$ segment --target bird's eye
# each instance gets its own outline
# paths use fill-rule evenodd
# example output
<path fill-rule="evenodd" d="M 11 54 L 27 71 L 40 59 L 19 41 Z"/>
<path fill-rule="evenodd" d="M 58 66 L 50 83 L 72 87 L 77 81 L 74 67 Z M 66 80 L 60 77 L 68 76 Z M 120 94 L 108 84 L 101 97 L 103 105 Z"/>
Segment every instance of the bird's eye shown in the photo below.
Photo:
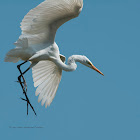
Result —
<path fill-rule="evenodd" d="M 91 65 L 92 64 L 88 61 L 87 60 L 87 64 Z"/>

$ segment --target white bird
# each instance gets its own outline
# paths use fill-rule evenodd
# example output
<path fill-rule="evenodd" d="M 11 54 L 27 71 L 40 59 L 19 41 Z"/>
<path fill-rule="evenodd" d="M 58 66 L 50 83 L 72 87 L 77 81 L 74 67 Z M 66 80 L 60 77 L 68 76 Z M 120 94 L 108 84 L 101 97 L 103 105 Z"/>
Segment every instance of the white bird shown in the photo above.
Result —
<path fill-rule="evenodd" d="M 8 52 L 5 58 L 5 62 L 12 62 L 16 63 L 20 60 L 26 61 L 21 64 L 17 66 L 21 74 L 18 78 L 26 98 L 26 99 L 21 98 L 27 102 L 27 115 L 28 113 L 28 104 L 30 105 L 34 112 L 36 114 L 27 96 L 26 91 L 26 84 L 25 80 L 23 76 L 31 67 L 32 70 L 34 85 L 37 89 L 35 94 L 38 96 L 38 102 L 41 102 L 42 107 L 45 103 L 45 107 L 49 106 L 54 98 L 59 84 L 61 79 L 62 74 L 62 70 L 67 71 L 74 71 L 77 67 L 76 62 L 79 62 L 84 65 L 93 69 L 99 73 L 103 75 L 103 73 L 98 70 L 86 56 L 80 55 L 73 55 L 69 57 L 67 65 L 65 63 L 65 56 L 61 55 L 58 47 L 55 41 L 55 37 L 57 29 L 63 24 L 68 21 L 78 16 L 83 8 L 83 0 L 46 0 L 40 4 L 35 8 L 29 11 L 28 13 L 24 18 L 21 23 L 21 27 L 22 33 L 19 38 L 14 44 L 16 47 Z M 20 66 L 24 64 L 29 61 L 31 63 L 30 67 L 24 72 L 21 73 Z M 23 78 L 23 82 L 21 82 L 21 77 Z"/>

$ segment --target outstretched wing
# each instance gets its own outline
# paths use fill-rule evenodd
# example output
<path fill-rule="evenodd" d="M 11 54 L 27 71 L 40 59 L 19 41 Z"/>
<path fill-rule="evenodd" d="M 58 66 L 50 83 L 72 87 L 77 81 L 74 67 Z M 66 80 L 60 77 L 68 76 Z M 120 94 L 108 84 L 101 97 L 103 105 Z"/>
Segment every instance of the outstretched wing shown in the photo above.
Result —
<path fill-rule="evenodd" d="M 29 12 L 24 18 L 21 23 L 22 35 L 21 34 L 20 38 L 28 38 L 28 41 L 29 45 L 42 43 L 46 42 L 50 42 L 54 41 L 56 32 L 59 27 L 63 24 L 69 20 L 78 16 L 82 9 L 83 5 L 83 0 L 46 0 L 40 4 L 35 8 L 29 11 Z"/>
<path fill-rule="evenodd" d="M 38 62 L 34 67 L 33 65 L 32 72 L 33 76 L 34 86 L 37 87 L 35 95 L 38 96 L 39 94 L 38 101 L 39 103 L 41 100 L 41 103 L 42 107 L 45 103 L 45 107 L 49 106 L 54 98 L 60 82 L 62 74 L 62 69 L 61 69 L 57 66 L 56 65 L 56 64 L 51 61 L 47 60 L 48 61 L 42 61 Z M 60 57 L 61 59 L 61 56 Z"/>

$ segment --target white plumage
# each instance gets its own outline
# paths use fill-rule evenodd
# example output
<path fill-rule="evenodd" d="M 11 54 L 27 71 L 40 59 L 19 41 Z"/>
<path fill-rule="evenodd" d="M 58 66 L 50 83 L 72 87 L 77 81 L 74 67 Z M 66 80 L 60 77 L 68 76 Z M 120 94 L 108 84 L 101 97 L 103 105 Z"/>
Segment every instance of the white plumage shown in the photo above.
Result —
<path fill-rule="evenodd" d="M 31 44 L 35 44 L 49 42 L 54 42 L 55 35 L 58 28 L 63 24 L 69 20 L 78 16 L 82 9 L 83 5 L 83 0 L 47 0 L 43 2 L 35 8 L 30 11 L 24 18 L 21 24 L 22 34 L 24 35 L 20 36 L 28 37 L 29 45 Z"/>
<path fill-rule="evenodd" d="M 91 62 L 88 58 L 82 55 L 74 55 L 68 58 L 68 66 L 64 62 L 66 56 L 60 55 L 58 46 L 55 42 L 55 35 L 58 28 L 63 24 L 71 19 L 77 17 L 80 13 L 83 7 L 83 0 L 46 0 L 40 4 L 35 8 L 29 11 L 29 12 L 24 18 L 21 23 L 21 27 L 22 33 L 18 40 L 13 44 L 17 47 L 8 52 L 5 58 L 5 62 L 12 62 L 16 63 L 20 60 L 29 61 L 31 62 L 32 71 L 33 75 L 34 86 L 37 87 L 36 95 L 39 95 L 38 102 L 42 101 L 41 104 L 46 106 L 50 105 L 54 97 L 61 79 L 62 74 L 62 70 L 71 71 L 75 70 L 77 66 L 75 62 L 79 62 L 95 70 L 103 75 Z M 20 77 L 23 77 L 22 72 Z"/>
<path fill-rule="evenodd" d="M 45 61 L 41 61 L 36 65 L 32 68 L 33 78 L 35 88 L 36 86 L 37 88 L 36 93 L 35 93 L 37 97 L 39 95 L 38 101 L 39 103 L 42 99 L 41 105 L 43 106 L 46 101 L 45 107 L 46 107 L 51 104 L 52 101 L 55 96 L 55 94 L 59 85 L 61 79 L 62 73 L 62 69 L 61 69 L 55 65 L 56 64 L 51 61 L 47 61 L 47 60 Z"/>

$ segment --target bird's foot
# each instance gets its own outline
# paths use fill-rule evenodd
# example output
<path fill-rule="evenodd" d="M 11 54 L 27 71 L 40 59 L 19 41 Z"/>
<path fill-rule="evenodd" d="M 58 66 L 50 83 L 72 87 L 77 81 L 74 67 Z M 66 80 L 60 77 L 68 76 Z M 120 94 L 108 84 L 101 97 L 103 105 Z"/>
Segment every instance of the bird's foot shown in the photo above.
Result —
<path fill-rule="evenodd" d="M 29 102 L 26 100 L 28 99 L 21 98 L 20 97 L 21 100 Z"/>
<path fill-rule="evenodd" d="M 22 81 L 24 82 L 21 82 L 23 85 L 25 92 L 27 92 L 27 86 L 26 81 Z M 21 83 L 19 81 L 16 81 L 14 82 Z"/>
<path fill-rule="evenodd" d="M 28 110 L 29 100 L 27 99 L 22 98 L 20 99 L 27 102 L 27 116 L 28 114 Z"/>
<path fill-rule="evenodd" d="M 36 112 L 35 111 L 28 98 L 26 94 L 25 98 L 26 96 L 26 99 L 22 98 L 20 99 L 27 102 L 27 116 L 28 114 L 28 106 L 30 105 L 31 108 L 36 116 L 37 116 Z"/>

